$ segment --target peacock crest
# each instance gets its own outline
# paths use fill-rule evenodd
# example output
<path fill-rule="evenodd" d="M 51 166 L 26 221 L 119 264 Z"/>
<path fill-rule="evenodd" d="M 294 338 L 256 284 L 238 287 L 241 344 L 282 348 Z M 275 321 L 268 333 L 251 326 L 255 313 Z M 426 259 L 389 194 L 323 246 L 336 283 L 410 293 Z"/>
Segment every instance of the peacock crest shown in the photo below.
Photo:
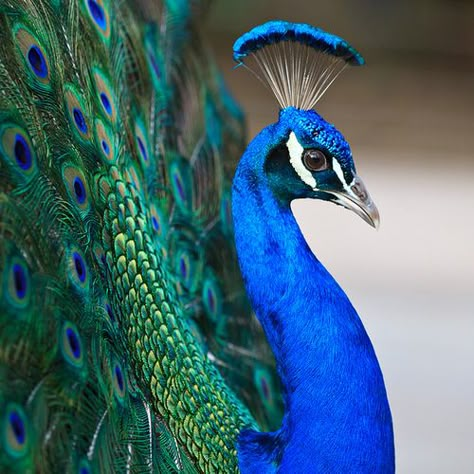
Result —
<path fill-rule="evenodd" d="M 233 49 L 234 60 L 247 68 L 265 85 L 273 92 L 281 108 L 293 107 L 305 110 L 313 109 L 329 87 L 344 69 L 349 65 L 364 65 L 364 59 L 353 47 L 339 37 L 307 24 L 298 24 L 281 21 L 271 21 L 254 28 L 240 37 L 235 43 Z"/>

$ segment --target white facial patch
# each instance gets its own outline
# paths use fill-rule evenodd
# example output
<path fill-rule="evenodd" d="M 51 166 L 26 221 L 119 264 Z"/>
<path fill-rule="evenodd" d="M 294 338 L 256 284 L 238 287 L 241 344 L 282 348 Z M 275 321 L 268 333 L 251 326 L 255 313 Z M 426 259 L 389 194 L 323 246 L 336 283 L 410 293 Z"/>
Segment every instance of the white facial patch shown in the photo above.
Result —
<path fill-rule="evenodd" d="M 332 160 L 332 164 L 333 170 L 337 176 L 341 183 L 344 188 L 344 189 L 349 190 L 349 188 L 344 178 L 344 176 L 342 168 L 337 159 L 333 157 Z"/>
<path fill-rule="evenodd" d="M 341 183 L 343 187 L 348 194 L 352 196 L 357 197 L 355 193 L 353 192 L 351 188 L 355 180 L 355 178 L 353 179 L 351 183 L 347 184 L 345 180 L 342 168 L 337 159 L 333 157 L 332 160 L 332 166 L 334 171 Z"/>
<path fill-rule="evenodd" d="M 290 158 L 290 162 L 296 172 L 303 182 L 309 186 L 313 190 L 317 188 L 317 184 L 315 179 L 311 172 L 305 167 L 302 160 L 303 156 L 304 149 L 298 140 L 294 132 L 291 132 L 288 140 L 286 144 L 289 154 Z"/>

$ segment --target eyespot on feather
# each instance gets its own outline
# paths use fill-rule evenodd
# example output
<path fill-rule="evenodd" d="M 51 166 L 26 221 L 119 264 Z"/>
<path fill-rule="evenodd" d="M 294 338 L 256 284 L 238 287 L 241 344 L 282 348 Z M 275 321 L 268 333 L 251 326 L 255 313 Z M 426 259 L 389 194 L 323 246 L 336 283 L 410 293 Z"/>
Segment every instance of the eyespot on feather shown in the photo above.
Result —
<path fill-rule="evenodd" d="M 100 119 L 96 119 L 95 124 L 95 130 L 96 144 L 100 152 L 102 157 L 106 163 L 111 163 L 115 162 L 116 158 L 115 152 L 116 152 L 112 133 L 109 127 L 106 126 Z"/>
<path fill-rule="evenodd" d="M 72 165 L 66 165 L 63 170 L 63 177 L 68 193 L 72 200 L 79 210 L 85 212 L 89 210 L 90 206 L 90 191 L 84 175 L 80 169 Z"/>
<path fill-rule="evenodd" d="M 6 295 L 9 302 L 16 308 L 21 309 L 28 306 L 31 296 L 31 279 L 28 267 L 23 260 L 17 257 L 13 257 L 7 264 L 5 269 L 6 273 Z"/>
<path fill-rule="evenodd" d="M 254 384 L 266 410 L 271 416 L 276 409 L 276 405 L 274 396 L 274 392 L 273 381 L 270 374 L 268 370 L 263 367 L 257 366 L 254 371 Z"/>
<path fill-rule="evenodd" d="M 83 140 L 89 140 L 91 131 L 90 132 L 89 120 L 86 105 L 84 101 L 72 85 L 66 85 L 65 98 L 65 105 L 70 124 L 77 137 Z"/>
<path fill-rule="evenodd" d="M 2 153 L 14 167 L 19 172 L 26 177 L 32 176 L 37 167 L 36 155 L 29 136 L 25 130 L 18 126 L 11 124 L 6 124 L 0 128 L 0 144 Z"/>
<path fill-rule="evenodd" d="M 29 451 L 29 438 L 30 438 L 28 422 L 27 418 L 22 408 L 18 404 L 12 403 L 6 407 L 3 424 L 3 439 L 6 452 L 13 458 L 21 458 Z"/>
<path fill-rule="evenodd" d="M 66 362 L 71 365 L 78 368 L 82 367 L 84 364 L 84 352 L 81 337 L 76 326 L 72 322 L 66 321 L 63 325 L 60 338 L 60 346 L 62 355 Z"/>
<path fill-rule="evenodd" d="M 15 41 L 20 51 L 26 67 L 30 73 L 30 77 L 34 80 L 35 84 L 44 87 L 49 87 L 51 78 L 50 75 L 50 66 L 48 56 L 44 47 L 39 41 L 37 37 L 32 34 L 28 29 L 18 24 L 14 29 L 14 35 Z"/>
<path fill-rule="evenodd" d="M 156 34 L 156 29 L 154 25 L 149 25 L 145 34 L 144 45 L 144 49 L 151 78 L 156 89 L 162 94 L 166 91 L 165 82 L 165 71 L 166 71 L 162 53 L 163 48 L 159 45 L 156 39 L 160 35 Z"/>
<path fill-rule="evenodd" d="M 78 474 L 92 474 L 92 471 L 89 462 L 85 459 L 80 462 L 78 470 Z"/>
<path fill-rule="evenodd" d="M 77 247 L 72 247 L 66 254 L 66 266 L 69 279 L 77 289 L 83 290 L 88 287 L 90 277 L 88 268 L 86 262 L 82 253 Z"/>
<path fill-rule="evenodd" d="M 127 389 L 127 384 L 126 375 L 123 370 L 121 365 L 119 362 L 115 361 L 112 366 L 111 374 L 114 393 L 116 397 L 119 402 L 123 403 L 126 395 Z"/>
<path fill-rule="evenodd" d="M 222 293 L 216 277 L 215 276 L 213 271 L 209 268 L 206 268 L 205 275 L 201 295 L 204 309 L 207 315 L 212 321 L 216 321 L 222 312 Z"/>
<path fill-rule="evenodd" d="M 117 111 L 117 104 L 115 99 L 115 95 L 111 86 L 105 75 L 101 70 L 97 68 L 93 68 L 93 76 L 96 92 L 97 99 L 104 114 L 112 123 L 116 123 L 118 118 Z"/>
<path fill-rule="evenodd" d="M 74 253 L 73 254 L 74 265 L 76 272 L 76 273 L 79 279 L 82 283 L 85 281 L 86 273 L 86 271 L 84 263 L 82 257 L 76 252 Z"/>
<path fill-rule="evenodd" d="M 173 195 L 176 203 L 182 212 L 189 212 L 191 209 L 193 201 L 192 194 L 192 182 L 191 171 L 189 165 L 185 159 L 179 157 L 171 162 L 169 173 Z"/>
<path fill-rule="evenodd" d="M 102 38 L 106 41 L 108 41 L 110 37 L 111 31 L 110 13 L 108 4 L 102 0 L 84 0 L 86 10 L 88 14 L 90 20 L 93 25 Z"/>
<path fill-rule="evenodd" d="M 167 235 L 167 223 L 161 210 L 157 205 L 153 205 L 150 207 L 151 221 L 151 226 L 154 232 L 158 237 L 163 238 Z"/>
<path fill-rule="evenodd" d="M 146 167 L 148 167 L 150 163 L 150 149 L 144 126 L 140 123 L 137 123 L 135 127 L 135 137 L 137 153 L 140 158 L 141 163 Z"/>
<path fill-rule="evenodd" d="M 186 249 L 178 250 L 175 256 L 175 272 L 181 283 L 184 287 L 191 291 L 194 286 L 197 262 L 190 254 Z"/>

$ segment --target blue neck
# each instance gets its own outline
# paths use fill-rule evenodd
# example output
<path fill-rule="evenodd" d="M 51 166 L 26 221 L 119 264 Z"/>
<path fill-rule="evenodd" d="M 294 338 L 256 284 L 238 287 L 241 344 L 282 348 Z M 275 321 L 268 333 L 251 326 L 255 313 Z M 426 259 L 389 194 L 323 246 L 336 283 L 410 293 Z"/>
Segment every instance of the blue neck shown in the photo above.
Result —
<path fill-rule="evenodd" d="M 259 465 L 259 472 L 274 472 L 262 468 L 264 459 L 273 461 L 269 465 L 279 464 L 281 472 L 332 472 L 389 473 L 394 471 L 394 456 L 392 422 L 382 375 L 370 341 L 356 312 L 343 291 L 309 249 L 290 209 L 290 203 L 275 197 L 264 175 L 263 162 L 275 132 L 272 125 L 266 129 L 250 144 L 239 165 L 233 184 L 233 208 L 236 244 L 241 268 L 252 305 L 264 329 L 274 354 L 284 390 L 285 414 L 282 427 L 271 442 L 264 437 L 242 437 L 239 447 L 240 468 L 243 473 L 255 472 L 255 466 Z"/>

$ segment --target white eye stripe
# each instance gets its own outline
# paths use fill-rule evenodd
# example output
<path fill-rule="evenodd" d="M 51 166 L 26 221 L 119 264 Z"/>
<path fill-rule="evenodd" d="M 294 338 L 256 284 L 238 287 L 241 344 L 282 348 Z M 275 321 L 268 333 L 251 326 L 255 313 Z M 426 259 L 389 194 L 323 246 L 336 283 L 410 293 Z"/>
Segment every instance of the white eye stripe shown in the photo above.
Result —
<path fill-rule="evenodd" d="M 332 159 L 332 164 L 333 170 L 337 176 L 343 186 L 346 188 L 347 184 L 345 180 L 342 168 L 338 161 L 334 156 Z"/>
<path fill-rule="evenodd" d="M 337 159 L 333 157 L 332 160 L 333 169 L 341 183 L 344 189 L 351 195 L 355 197 L 357 197 L 355 193 L 352 191 L 351 187 L 355 180 L 355 176 L 352 180 L 351 183 L 348 184 L 345 179 L 343 173 L 342 168 Z"/>
<path fill-rule="evenodd" d="M 303 156 L 304 148 L 299 142 L 294 132 L 291 132 L 288 140 L 286 144 L 290 158 L 290 162 L 296 172 L 303 182 L 314 190 L 317 190 L 317 183 L 312 173 L 306 167 L 303 162 Z M 346 182 L 342 168 L 338 160 L 334 157 L 332 157 L 332 168 L 345 190 L 351 195 L 355 195 L 351 188 L 354 180 L 349 184 Z"/>
<path fill-rule="evenodd" d="M 290 158 L 290 162 L 296 172 L 303 182 L 313 189 L 317 189 L 317 184 L 315 179 L 311 172 L 305 167 L 302 160 L 304 149 L 299 142 L 294 132 L 291 132 L 288 140 L 286 144 L 289 154 Z"/>

